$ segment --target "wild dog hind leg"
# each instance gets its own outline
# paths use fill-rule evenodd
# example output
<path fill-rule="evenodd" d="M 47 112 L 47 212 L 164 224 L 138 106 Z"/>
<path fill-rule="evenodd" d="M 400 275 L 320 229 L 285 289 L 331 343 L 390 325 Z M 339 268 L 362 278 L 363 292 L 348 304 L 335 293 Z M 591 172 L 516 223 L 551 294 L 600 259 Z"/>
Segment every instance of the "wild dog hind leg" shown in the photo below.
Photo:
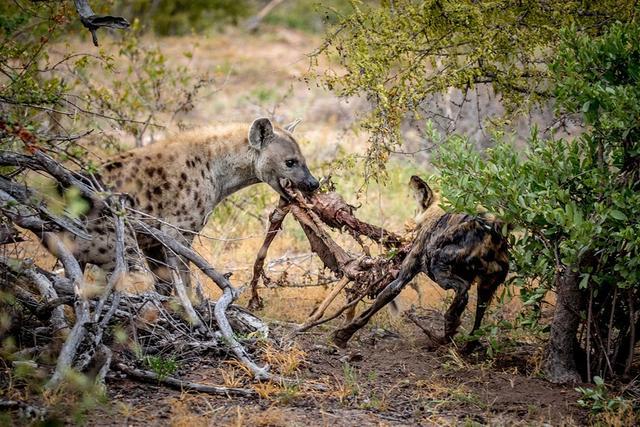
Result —
<path fill-rule="evenodd" d="M 450 306 L 445 314 L 445 332 L 444 336 L 445 340 L 451 340 L 456 333 L 460 323 L 460 318 L 468 302 L 468 293 L 471 282 L 462 278 L 454 272 L 450 263 L 442 257 L 437 256 L 432 260 L 431 267 L 431 272 L 435 282 L 445 289 L 453 289 L 455 292 L 455 296 Z"/>

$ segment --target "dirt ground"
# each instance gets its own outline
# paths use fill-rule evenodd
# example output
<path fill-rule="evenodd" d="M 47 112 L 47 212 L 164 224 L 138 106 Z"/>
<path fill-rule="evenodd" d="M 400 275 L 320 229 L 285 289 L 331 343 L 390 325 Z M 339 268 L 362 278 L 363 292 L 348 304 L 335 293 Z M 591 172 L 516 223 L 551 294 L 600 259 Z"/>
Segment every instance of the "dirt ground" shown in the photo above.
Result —
<path fill-rule="evenodd" d="M 347 350 L 337 350 L 328 343 L 325 333 L 319 330 L 298 339 L 299 348 L 304 351 L 303 362 L 295 374 L 301 385 L 280 387 L 253 384 L 240 372 L 232 385 L 254 387 L 262 396 L 256 399 L 224 397 L 172 390 L 115 376 L 108 380 L 110 404 L 89 416 L 88 424 L 141 426 L 146 425 L 202 426 L 224 425 L 289 426 L 322 425 L 345 426 L 384 425 L 455 425 L 459 424 L 526 425 L 585 425 L 588 414 L 577 405 L 578 393 L 571 387 L 555 386 L 538 377 L 535 371 L 538 349 L 526 343 L 490 360 L 476 354 L 467 358 L 461 357 L 451 346 L 429 351 L 427 342 L 416 329 L 409 328 L 403 335 L 375 327 L 363 331 Z M 179 369 L 187 379 L 209 383 L 230 383 L 229 378 L 222 378 L 216 362 L 199 360 Z M 324 390 L 312 390 L 311 385 L 321 385 Z"/>

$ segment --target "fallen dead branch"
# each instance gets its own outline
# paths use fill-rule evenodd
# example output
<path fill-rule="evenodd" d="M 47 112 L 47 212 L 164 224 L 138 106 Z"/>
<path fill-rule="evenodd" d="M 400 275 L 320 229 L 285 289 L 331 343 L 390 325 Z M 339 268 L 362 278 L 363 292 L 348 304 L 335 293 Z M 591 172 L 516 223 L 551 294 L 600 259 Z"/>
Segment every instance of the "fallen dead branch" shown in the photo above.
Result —
<path fill-rule="evenodd" d="M 185 381 L 168 376 L 164 377 L 150 371 L 140 369 L 132 368 L 122 363 L 118 363 L 115 368 L 133 379 L 150 383 L 161 384 L 183 391 L 195 391 L 203 393 L 227 396 L 233 396 L 254 397 L 258 394 L 254 390 L 248 389 L 216 386 L 205 384 Z"/>

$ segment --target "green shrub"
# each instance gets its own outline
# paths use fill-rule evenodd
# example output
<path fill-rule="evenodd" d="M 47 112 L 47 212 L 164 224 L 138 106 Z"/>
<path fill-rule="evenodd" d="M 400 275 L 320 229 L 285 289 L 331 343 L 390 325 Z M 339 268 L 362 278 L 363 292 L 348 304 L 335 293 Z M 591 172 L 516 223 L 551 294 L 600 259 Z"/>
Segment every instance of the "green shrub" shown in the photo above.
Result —
<path fill-rule="evenodd" d="M 489 210 L 517 228 L 510 238 L 513 265 L 519 284 L 528 289 L 524 294 L 530 307 L 540 304 L 545 293 L 530 288 L 552 289 L 560 292 L 561 285 L 575 286 L 579 296 L 573 303 L 582 313 L 580 317 L 585 333 L 581 343 L 590 360 L 591 373 L 599 375 L 630 370 L 629 345 L 638 340 L 628 322 L 634 322 L 640 291 L 640 225 L 637 216 L 640 206 L 640 24 L 614 24 L 601 37 L 590 37 L 573 29 L 564 31 L 551 72 L 558 109 L 565 114 L 581 115 L 587 127 L 583 134 L 569 139 L 544 138 L 534 129 L 524 152 L 517 148 L 502 134 L 495 135 L 493 147 L 481 153 L 465 137 L 449 137 L 439 150 L 435 163 L 440 170 L 443 193 L 453 210 L 475 212 L 480 208 Z"/>
<path fill-rule="evenodd" d="M 585 387 L 577 387 L 575 390 L 583 396 L 576 402 L 582 407 L 588 409 L 595 414 L 605 411 L 616 411 L 628 404 L 621 396 L 612 397 L 602 378 L 595 376 L 594 379 L 595 387 L 591 388 Z"/>
<path fill-rule="evenodd" d="M 155 356 L 144 356 L 142 360 L 145 365 L 158 376 L 159 380 L 162 380 L 171 375 L 175 373 L 178 369 L 178 364 L 175 358 L 171 357 Z"/>

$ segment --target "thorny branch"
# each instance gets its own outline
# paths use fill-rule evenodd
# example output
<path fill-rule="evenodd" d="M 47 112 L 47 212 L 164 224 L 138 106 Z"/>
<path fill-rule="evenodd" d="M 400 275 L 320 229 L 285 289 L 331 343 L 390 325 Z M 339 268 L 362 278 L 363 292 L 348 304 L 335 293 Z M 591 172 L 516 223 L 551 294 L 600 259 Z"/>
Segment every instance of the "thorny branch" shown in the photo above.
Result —
<path fill-rule="evenodd" d="M 191 390 L 203 393 L 227 396 L 234 396 L 253 397 L 257 394 L 254 390 L 248 389 L 229 387 L 223 387 L 185 381 L 171 377 L 163 377 L 154 372 L 139 369 L 131 368 L 124 364 L 118 363 L 115 368 L 131 377 L 142 381 L 156 384 L 161 383 L 165 384 L 170 387 L 180 390 Z"/>

